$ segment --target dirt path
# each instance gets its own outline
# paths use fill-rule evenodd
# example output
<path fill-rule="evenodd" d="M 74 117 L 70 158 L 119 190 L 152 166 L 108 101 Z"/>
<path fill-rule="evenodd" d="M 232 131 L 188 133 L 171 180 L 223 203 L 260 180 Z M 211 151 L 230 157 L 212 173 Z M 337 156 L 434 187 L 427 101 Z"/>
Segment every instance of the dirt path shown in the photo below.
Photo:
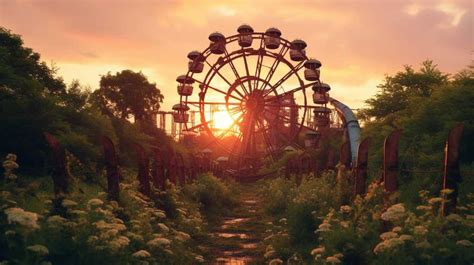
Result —
<path fill-rule="evenodd" d="M 258 264 L 261 258 L 263 234 L 266 228 L 266 221 L 261 217 L 263 216 L 260 198 L 256 195 L 258 190 L 255 184 L 247 184 L 243 187 L 240 199 L 242 206 L 238 208 L 229 216 L 224 217 L 224 222 L 213 231 L 213 240 L 212 249 L 214 260 L 212 264 L 221 265 L 226 264 L 233 265 Z"/>

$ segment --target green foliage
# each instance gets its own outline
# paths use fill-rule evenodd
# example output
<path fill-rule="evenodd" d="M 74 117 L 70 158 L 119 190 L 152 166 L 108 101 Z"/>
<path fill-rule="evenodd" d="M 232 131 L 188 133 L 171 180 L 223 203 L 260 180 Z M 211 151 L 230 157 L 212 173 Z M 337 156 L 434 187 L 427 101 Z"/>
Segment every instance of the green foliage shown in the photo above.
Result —
<path fill-rule="evenodd" d="M 237 206 L 237 193 L 236 186 L 228 182 L 224 182 L 211 174 L 204 174 L 199 176 L 193 183 L 185 186 L 184 193 L 194 202 L 198 203 L 199 207 L 206 217 L 212 221 L 217 217 L 224 214 L 233 208 Z"/>
<path fill-rule="evenodd" d="M 101 77 L 100 84 L 100 88 L 95 92 L 93 96 L 101 110 L 104 114 L 117 117 L 123 119 L 128 119 L 132 114 L 136 121 L 140 121 L 144 119 L 149 119 L 158 111 L 160 104 L 163 100 L 163 96 L 154 83 L 149 83 L 146 77 L 140 72 L 137 73 L 130 70 L 124 70 L 113 75 L 110 72 L 106 75 Z"/>
<path fill-rule="evenodd" d="M 150 264 L 192 264 L 201 258 L 195 239 L 203 236 L 202 226 L 203 222 L 197 207 L 186 201 L 183 194 L 172 186 L 166 191 L 162 192 L 154 190 L 150 199 L 138 192 L 136 181 L 129 182 L 132 176 L 126 175 L 121 187 L 120 202 L 106 200 L 106 195 L 99 186 L 78 181 L 80 189 L 76 189 L 65 198 L 54 199 L 49 177 L 33 180 L 21 176 L 17 182 L 8 182 L 0 183 L 0 233 L 5 236 L 0 238 L 0 260 L 7 261 L 11 264 L 39 264 L 43 262 L 50 262 L 54 264 L 141 264 L 146 261 Z M 163 203 L 171 203 L 175 209 L 175 216 L 169 216 L 162 206 Z M 163 200 L 166 196 L 170 201 Z"/>

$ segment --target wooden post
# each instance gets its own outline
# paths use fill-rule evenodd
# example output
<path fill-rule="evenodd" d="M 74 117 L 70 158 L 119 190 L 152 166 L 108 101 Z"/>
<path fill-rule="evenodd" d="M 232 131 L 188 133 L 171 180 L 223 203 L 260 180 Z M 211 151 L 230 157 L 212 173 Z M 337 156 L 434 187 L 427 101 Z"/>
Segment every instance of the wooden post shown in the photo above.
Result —
<path fill-rule="evenodd" d="M 180 153 L 176 153 L 176 165 L 178 180 L 180 185 L 183 186 L 185 185 L 186 181 L 184 160 L 182 154 Z"/>
<path fill-rule="evenodd" d="M 331 148 L 329 148 L 327 158 L 326 165 L 326 169 L 329 170 L 334 170 L 335 168 L 334 157 L 335 153 L 334 155 L 334 150 Z"/>
<path fill-rule="evenodd" d="M 165 188 L 166 177 L 165 176 L 165 165 L 162 156 L 161 150 L 157 148 L 155 148 L 153 154 L 153 161 L 154 159 L 152 174 L 152 181 L 155 187 L 161 190 L 164 190 Z"/>
<path fill-rule="evenodd" d="M 138 164 L 138 175 L 137 177 L 139 181 L 139 191 L 144 194 L 146 195 L 150 195 L 150 189 L 151 191 L 150 184 L 150 183 L 149 160 L 147 156 L 146 156 L 144 148 L 139 144 L 138 143 L 134 143 L 133 145 L 135 150 L 137 154 Z"/>
<path fill-rule="evenodd" d="M 382 178 L 383 176 L 384 187 L 387 192 L 395 192 L 398 187 L 397 183 L 398 171 L 398 144 L 402 133 L 402 129 L 397 129 L 390 134 L 390 135 L 386 137 L 384 144 L 383 155 L 383 173 Z"/>
<path fill-rule="evenodd" d="M 446 143 L 445 148 L 444 172 L 443 179 L 443 189 L 450 189 L 454 191 L 446 196 L 448 201 L 443 203 L 442 207 L 442 211 L 445 216 L 451 212 L 455 211 L 457 203 L 457 198 L 459 190 L 458 183 L 462 181 L 462 177 L 460 173 L 459 164 L 459 152 L 460 142 L 464 128 L 464 124 L 458 124 L 450 130 Z"/>
<path fill-rule="evenodd" d="M 354 169 L 354 195 L 362 195 L 366 193 L 367 166 L 368 164 L 368 150 L 370 143 L 370 137 L 366 137 L 360 144 L 358 148 L 357 160 Z"/>
<path fill-rule="evenodd" d="M 64 193 L 68 193 L 69 189 L 69 185 L 71 176 L 68 168 L 66 154 L 65 150 L 60 144 L 54 136 L 47 132 L 44 132 L 44 135 L 52 153 L 53 166 L 52 179 L 53 179 L 54 191 L 56 197 L 60 196 Z"/>
<path fill-rule="evenodd" d="M 107 185 L 108 199 L 118 201 L 119 197 L 119 182 L 120 178 L 118 166 L 118 160 L 116 154 L 114 145 L 110 138 L 102 135 L 101 140 L 104 154 L 107 176 Z"/>
<path fill-rule="evenodd" d="M 346 141 L 341 145 L 340 150 L 340 158 L 339 160 L 342 165 L 344 165 L 346 170 L 350 169 L 351 165 L 351 157 L 350 146 L 350 142 L 348 141 Z"/>

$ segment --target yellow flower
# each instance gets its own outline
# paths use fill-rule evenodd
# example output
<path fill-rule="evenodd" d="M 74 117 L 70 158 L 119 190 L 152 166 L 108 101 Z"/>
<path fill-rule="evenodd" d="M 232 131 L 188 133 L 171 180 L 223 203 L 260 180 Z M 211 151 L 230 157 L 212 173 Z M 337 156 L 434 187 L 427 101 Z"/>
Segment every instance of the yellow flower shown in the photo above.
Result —
<path fill-rule="evenodd" d="M 444 200 L 443 199 L 439 197 L 434 197 L 436 198 L 432 198 L 428 200 L 428 203 L 432 205 L 440 203 Z"/>
<path fill-rule="evenodd" d="M 325 247 L 320 247 L 316 248 L 311 251 L 311 255 L 313 255 L 313 256 L 317 254 L 321 254 L 325 252 Z"/>
<path fill-rule="evenodd" d="M 474 245 L 471 241 L 467 240 L 463 239 L 465 240 L 460 240 L 455 243 L 458 245 L 463 246 L 470 247 L 474 246 Z"/>
<path fill-rule="evenodd" d="M 338 258 L 334 256 L 329 256 L 331 257 L 327 257 L 326 260 L 327 263 L 336 264 L 342 263 L 341 262 L 339 258 L 338 260 Z"/>
<path fill-rule="evenodd" d="M 9 224 L 14 223 L 16 223 L 31 229 L 36 229 L 40 227 L 37 223 L 38 219 L 38 215 L 35 213 L 26 211 L 21 208 L 15 208 L 17 207 L 13 208 L 9 208 L 5 210 L 4 211 L 7 216 L 7 221 Z"/>
<path fill-rule="evenodd" d="M 269 263 L 269 265 L 279 265 L 283 264 L 283 261 L 281 259 L 275 258 L 277 259 L 272 259 Z"/>
<path fill-rule="evenodd" d="M 35 254 L 35 255 L 42 256 L 47 256 L 49 253 L 49 251 L 47 247 L 37 244 L 39 245 L 35 245 L 29 246 L 28 245 L 27 250 Z"/>
<path fill-rule="evenodd" d="M 141 259 L 145 259 L 151 257 L 151 255 L 148 251 L 144 250 L 140 250 L 132 254 L 133 257 Z"/>
<path fill-rule="evenodd" d="M 381 239 L 385 241 L 386 240 L 388 240 L 392 238 L 396 238 L 398 235 L 397 233 L 391 232 L 384 232 L 386 233 L 382 233 L 380 236 Z"/>

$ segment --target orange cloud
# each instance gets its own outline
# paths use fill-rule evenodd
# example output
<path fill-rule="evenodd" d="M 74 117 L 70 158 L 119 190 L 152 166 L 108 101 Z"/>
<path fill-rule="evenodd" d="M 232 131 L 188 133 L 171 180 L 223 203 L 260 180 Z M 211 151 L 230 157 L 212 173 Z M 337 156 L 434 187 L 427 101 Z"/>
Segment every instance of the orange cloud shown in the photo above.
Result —
<path fill-rule="evenodd" d="M 187 63 L 186 54 L 192 50 L 204 50 L 209 43 L 207 37 L 212 31 L 219 31 L 226 35 L 235 34 L 238 26 L 243 23 L 248 23 L 260 32 L 271 26 L 279 27 L 286 39 L 303 38 L 308 44 L 307 53 L 323 62 L 321 77 L 333 86 L 332 94 L 359 108 L 365 99 L 377 91 L 376 84 L 382 80 L 384 75 L 398 70 L 405 64 L 415 65 L 427 58 L 433 59 L 444 71 L 455 72 L 470 63 L 473 48 L 472 9 L 469 0 L 451 1 L 282 1 L 158 1 L 132 0 L 110 1 L 75 0 L 69 1 L 48 0 L 30 1 L 0 0 L 0 24 L 23 36 L 26 45 L 41 53 L 45 61 L 55 61 L 66 80 L 78 79 L 94 88 L 98 86 L 99 75 L 125 68 L 143 71 L 152 81 L 157 83 L 165 94 L 165 108 L 169 109 L 177 101 L 175 77 L 185 72 Z"/>

